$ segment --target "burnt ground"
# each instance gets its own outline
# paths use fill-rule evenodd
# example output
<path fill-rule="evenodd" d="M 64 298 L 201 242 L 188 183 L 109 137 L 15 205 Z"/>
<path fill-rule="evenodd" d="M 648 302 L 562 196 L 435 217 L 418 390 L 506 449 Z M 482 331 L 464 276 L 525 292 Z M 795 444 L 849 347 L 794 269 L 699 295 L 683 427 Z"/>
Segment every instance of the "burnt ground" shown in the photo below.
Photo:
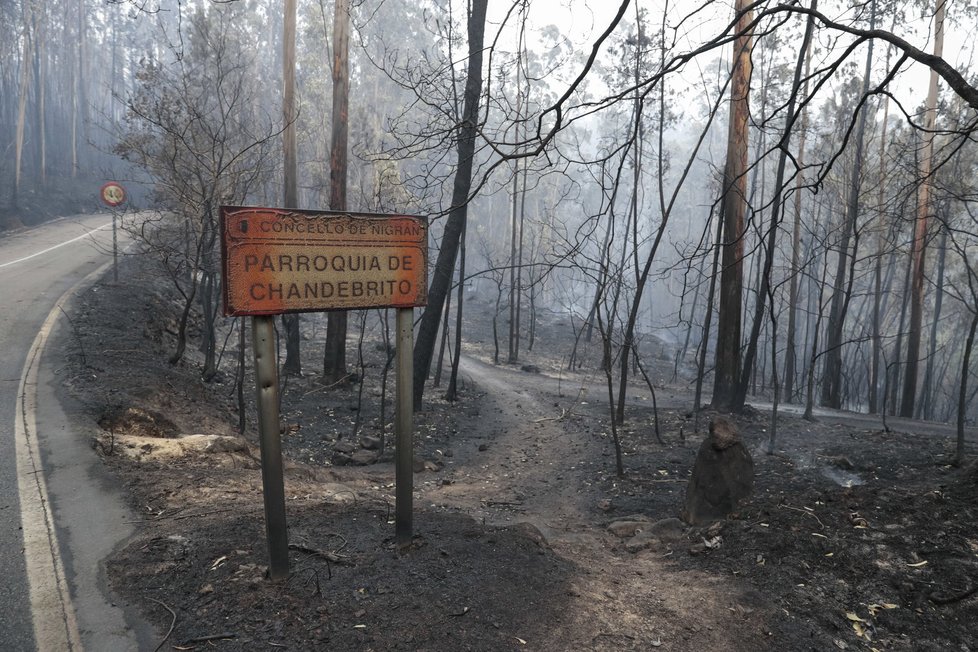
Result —
<path fill-rule="evenodd" d="M 734 418 L 757 468 L 754 495 L 736 514 L 710 527 L 690 527 L 678 521 L 687 480 L 710 414 L 690 415 L 687 385 L 669 385 L 673 370 L 660 351 L 647 355 L 658 390 L 661 443 L 655 437 L 648 390 L 635 385 L 623 431 L 625 477 L 617 477 L 596 345 L 578 372 L 563 371 L 573 335 L 565 316 L 544 316 L 535 348 L 517 365 L 492 365 L 491 306 L 473 296 L 467 305 L 471 341 L 463 349 L 460 401 L 445 402 L 442 389 L 428 389 L 425 411 L 416 416 L 415 536 L 410 546 L 398 549 L 393 540 L 394 474 L 391 451 L 366 450 L 391 436 L 379 423 L 385 353 L 377 313 L 370 313 L 365 341 L 358 347 L 356 319 L 351 319 L 350 360 L 364 382 L 327 387 L 319 381 L 324 318 L 304 316 L 303 377 L 287 379 L 281 399 L 292 576 L 281 584 L 265 580 L 267 558 L 250 373 L 244 383 L 249 418 L 243 439 L 237 432 L 234 332 L 223 332 L 224 370 L 208 384 L 200 379 L 199 351 L 174 366 L 166 361 L 174 343 L 176 305 L 152 266 L 136 258 L 126 260 L 121 284 L 99 283 L 79 295 L 72 305 L 64 383 L 105 431 L 92 447 L 116 475 L 141 522 L 140 533 L 107 562 L 111 585 L 158 626 L 161 649 L 428 650 L 976 650 L 978 609 L 978 467 L 952 468 L 950 433 L 887 432 L 841 416 L 812 423 L 788 415 L 780 418 L 775 455 L 764 454 L 771 413 L 757 412 Z M 390 421 L 393 378 L 386 389 L 385 420 Z"/>

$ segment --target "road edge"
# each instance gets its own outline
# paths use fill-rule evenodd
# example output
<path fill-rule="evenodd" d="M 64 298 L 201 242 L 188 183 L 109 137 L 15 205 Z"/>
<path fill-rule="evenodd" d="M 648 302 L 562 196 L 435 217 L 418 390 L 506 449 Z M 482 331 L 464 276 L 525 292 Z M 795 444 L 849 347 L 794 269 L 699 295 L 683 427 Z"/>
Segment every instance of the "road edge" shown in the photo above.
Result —
<path fill-rule="evenodd" d="M 24 555 L 27 572 L 35 643 L 38 650 L 83 650 L 74 606 L 71 599 L 52 511 L 37 437 L 36 414 L 39 361 L 64 305 L 81 289 L 105 273 L 112 266 L 110 261 L 95 269 L 62 294 L 49 312 L 28 352 L 17 392 L 14 433 Z"/>

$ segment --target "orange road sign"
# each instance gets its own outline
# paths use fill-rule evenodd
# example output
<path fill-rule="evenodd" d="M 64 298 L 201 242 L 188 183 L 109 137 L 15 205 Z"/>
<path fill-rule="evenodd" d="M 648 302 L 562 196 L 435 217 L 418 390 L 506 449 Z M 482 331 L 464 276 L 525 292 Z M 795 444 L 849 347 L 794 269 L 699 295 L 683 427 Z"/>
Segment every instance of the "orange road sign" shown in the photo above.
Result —
<path fill-rule="evenodd" d="M 229 316 L 253 316 L 297 312 L 390 307 L 402 308 L 424 306 L 427 300 L 427 221 L 416 216 L 324 212 L 273 208 L 225 207 L 220 208 L 224 283 L 224 315 Z"/>

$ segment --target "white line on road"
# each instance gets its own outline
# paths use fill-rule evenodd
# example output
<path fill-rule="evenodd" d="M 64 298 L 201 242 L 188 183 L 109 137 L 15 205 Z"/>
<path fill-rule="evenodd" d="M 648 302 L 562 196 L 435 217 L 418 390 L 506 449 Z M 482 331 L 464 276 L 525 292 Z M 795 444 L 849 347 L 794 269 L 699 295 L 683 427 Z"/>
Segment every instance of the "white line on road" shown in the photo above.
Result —
<path fill-rule="evenodd" d="M 4 263 L 0 263 L 0 268 L 2 268 L 26 261 L 72 243 L 85 238 L 98 231 L 104 230 L 113 224 L 110 222 L 76 237 L 27 256 L 22 258 Z"/>
<path fill-rule="evenodd" d="M 82 646 L 74 608 L 72 604 L 57 536 L 37 439 L 36 418 L 38 364 L 45 345 L 63 306 L 76 290 L 104 272 L 112 263 L 107 263 L 92 272 L 62 295 L 51 310 L 32 344 L 20 381 L 15 420 L 15 451 L 21 512 L 21 521 L 36 646 L 39 651 L 81 651 Z"/>

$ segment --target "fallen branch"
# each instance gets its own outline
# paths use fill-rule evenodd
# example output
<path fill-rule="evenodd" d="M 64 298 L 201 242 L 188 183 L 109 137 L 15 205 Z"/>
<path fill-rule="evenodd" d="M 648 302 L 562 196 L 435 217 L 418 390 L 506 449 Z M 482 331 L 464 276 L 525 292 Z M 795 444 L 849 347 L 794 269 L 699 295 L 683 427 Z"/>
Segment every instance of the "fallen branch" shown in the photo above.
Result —
<path fill-rule="evenodd" d="M 946 595 L 940 595 L 935 592 L 929 595 L 929 600 L 938 605 L 947 605 L 964 600 L 978 592 L 978 582 L 975 585 L 963 591 L 954 594 Z"/>
<path fill-rule="evenodd" d="M 539 423 L 549 421 L 561 421 L 567 416 L 568 412 L 566 408 L 562 408 L 560 417 L 545 417 L 539 418 L 534 420 L 533 423 Z"/>
<path fill-rule="evenodd" d="M 170 517 L 174 520 L 182 520 L 192 518 L 224 513 L 233 511 L 235 510 L 229 508 L 227 509 L 221 509 L 189 514 L 177 515 Z M 166 517 L 162 516 L 154 520 L 159 520 Z"/>
<path fill-rule="evenodd" d="M 162 606 L 171 614 L 172 618 L 169 628 L 165 636 L 154 650 L 154 652 L 159 652 L 171 635 L 175 627 L 177 619 L 176 612 L 163 602 L 157 599 L 150 597 L 149 599 L 157 603 Z"/>
<path fill-rule="evenodd" d="M 816 520 L 822 529 L 826 529 L 826 527 L 822 521 L 812 512 L 807 510 L 787 505 L 781 504 L 779 507 L 799 512 L 810 516 Z"/>
<path fill-rule="evenodd" d="M 347 565 L 353 565 L 352 560 L 348 557 L 310 547 L 302 544 L 290 543 L 287 548 L 303 553 L 323 558 L 332 563 Z"/>
<path fill-rule="evenodd" d="M 189 639 L 181 644 L 185 646 L 189 646 L 202 643 L 236 638 L 236 634 L 232 632 L 226 632 L 218 634 L 210 635 Z"/>

